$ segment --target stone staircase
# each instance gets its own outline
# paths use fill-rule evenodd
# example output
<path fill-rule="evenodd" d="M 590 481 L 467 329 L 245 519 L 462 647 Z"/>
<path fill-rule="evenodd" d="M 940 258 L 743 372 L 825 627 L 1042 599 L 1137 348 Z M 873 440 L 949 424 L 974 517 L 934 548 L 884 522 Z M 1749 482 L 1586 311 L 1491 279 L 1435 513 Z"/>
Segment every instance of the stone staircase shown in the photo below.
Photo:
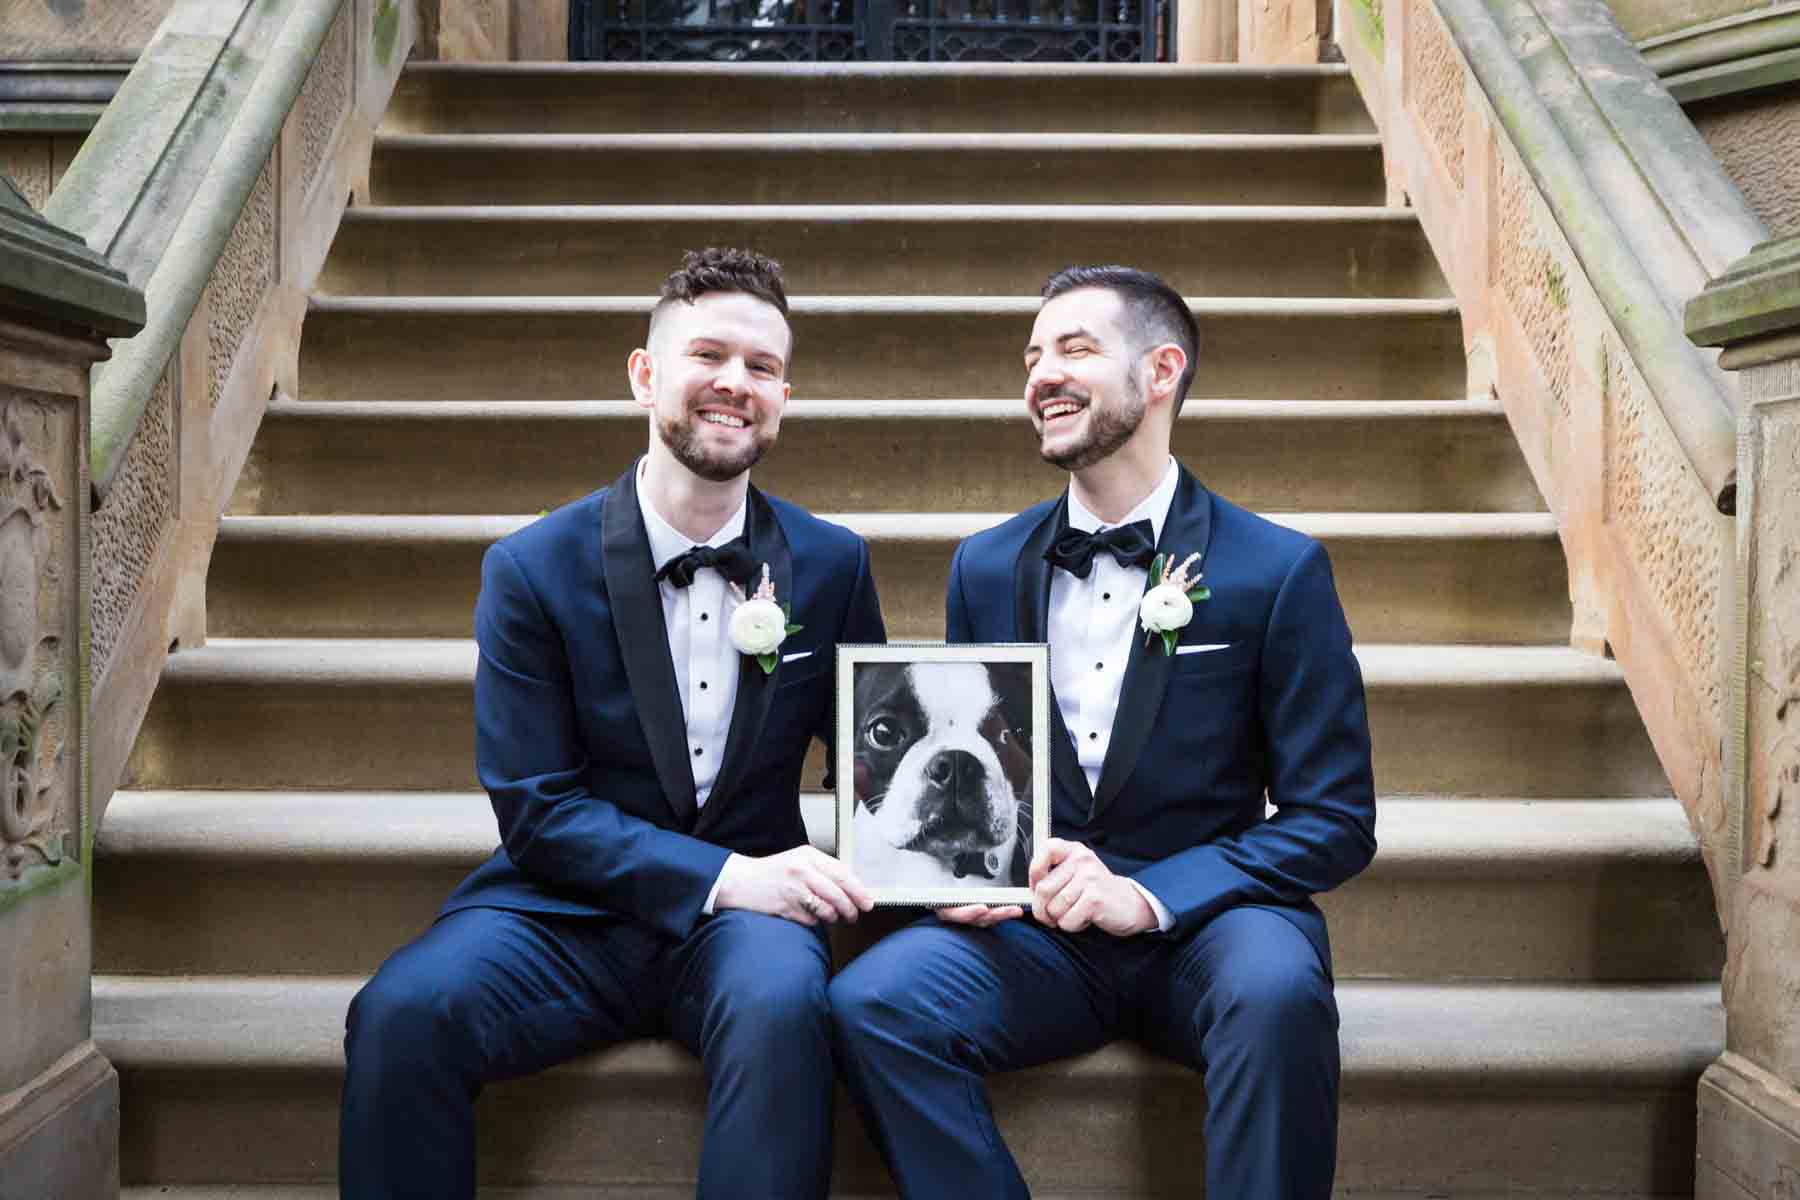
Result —
<path fill-rule="evenodd" d="M 1323 539 L 1333 559 L 1367 681 L 1381 799 L 1379 856 L 1366 874 L 1326 900 L 1336 949 L 1345 1061 L 1339 1185 L 1344 1196 L 1662 1196 L 1692 1192 L 1695 1080 L 1722 1044 L 1721 943 L 1696 846 L 1613 664 L 1570 651 L 1566 572 L 1556 533 L 1497 403 L 1466 397 L 1457 311 L 1411 214 L 1384 207 L 1379 144 L 1343 69 L 424 67 L 406 73 L 373 154 L 368 202 L 348 211 L 304 326 L 299 395 L 273 401 L 220 533 L 207 584 L 209 644 L 173 656 L 97 845 L 95 1029 L 122 1076 L 126 1195 L 311 1200 L 332 1195 L 343 1011 L 357 986 L 497 841 L 471 762 L 472 612 L 480 553 L 496 537 L 613 478 L 646 440 L 622 370 L 661 276 L 688 246 L 747 243 L 783 259 L 795 299 L 796 397 L 760 483 L 868 536 L 892 635 L 941 637 L 943 580 L 954 541 L 1052 492 L 1063 476 L 1035 462 L 1020 405 L 1020 355 L 1041 278 L 1065 263 L 1116 260 L 1153 267 L 1193 299 L 1205 345 L 1176 451 L 1221 493 Z M 672 1046 L 640 1043 L 486 1094 L 481 1169 L 500 1195 L 653 1199 L 690 1194 L 703 1101 L 698 1066 Z M 995 1081 L 1002 1124 L 1043 1197 L 1194 1196 L 1202 1155 L 1195 1078 L 1128 1046 Z M 888 1195 L 880 1166 L 847 1106 L 840 1111 L 839 1195 Z"/>

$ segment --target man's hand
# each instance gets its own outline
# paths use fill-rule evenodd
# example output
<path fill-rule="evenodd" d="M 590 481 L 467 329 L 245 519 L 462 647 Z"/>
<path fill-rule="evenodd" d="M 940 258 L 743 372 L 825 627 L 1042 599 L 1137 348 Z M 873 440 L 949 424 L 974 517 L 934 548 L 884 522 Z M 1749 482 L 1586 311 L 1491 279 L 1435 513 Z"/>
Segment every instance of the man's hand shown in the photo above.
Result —
<path fill-rule="evenodd" d="M 722 870 L 714 903 L 715 911 L 736 908 L 782 917 L 810 927 L 818 923 L 852 922 L 874 906 L 874 900 L 845 864 L 807 844 L 778 854 L 757 858 L 734 853 Z"/>
<path fill-rule="evenodd" d="M 987 928 L 1004 921 L 1020 918 L 1025 911 L 1020 905 L 1006 905 L 998 906 L 977 903 L 965 905 L 937 908 L 936 915 L 945 922 L 983 928 Z"/>
<path fill-rule="evenodd" d="M 1029 867 L 1028 882 L 1034 893 L 1032 914 L 1040 923 L 1073 933 L 1093 925 L 1114 936 L 1127 936 L 1158 928 L 1157 916 L 1143 895 L 1126 878 L 1113 874 L 1091 849 L 1079 843 L 1053 838 L 1039 846 Z"/>

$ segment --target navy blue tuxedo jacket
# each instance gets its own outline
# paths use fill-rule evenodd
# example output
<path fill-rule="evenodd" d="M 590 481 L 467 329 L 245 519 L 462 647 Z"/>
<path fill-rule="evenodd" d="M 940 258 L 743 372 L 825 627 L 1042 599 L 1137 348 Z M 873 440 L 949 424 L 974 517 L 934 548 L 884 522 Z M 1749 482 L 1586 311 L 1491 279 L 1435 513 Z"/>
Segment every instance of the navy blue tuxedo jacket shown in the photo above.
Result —
<path fill-rule="evenodd" d="M 1374 793 L 1363 683 L 1326 555 L 1317 541 L 1256 516 L 1212 494 L 1184 468 L 1157 549 L 1179 561 L 1196 552 L 1212 597 L 1197 604 L 1178 644 L 1229 644 L 1227 649 L 1167 656 L 1160 638 L 1135 637 L 1097 790 L 1090 788 L 1056 704 L 1051 705 L 1053 833 L 1091 846 L 1112 871 L 1135 878 L 1172 910 L 1175 936 L 1191 933 L 1228 907 L 1268 906 L 1297 925 L 1330 965 L 1325 922 L 1310 896 L 1341 884 L 1366 866 L 1374 854 Z M 1039 505 L 961 543 L 953 560 L 947 594 L 947 638 L 952 642 L 1046 642 L 1051 568 L 1042 553 L 1067 526 L 1067 497 Z M 1265 793 L 1279 811 L 1266 818 Z"/>
<path fill-rule="evenodd" d="M 651 555 L 635 489 L 636 464 L 611 486 L 555 511 L 495 544 L 486 554 L 474 628 L 479 651 L 475 691 L 476 761 L 497 818 L 503 845 L 452 894 L 443 912 L 478 906 L 566 914 L 622 913 L 677 939 L 692 932 L 720 869 L 732 851 L 760 857 L 806 843 L 798 799 L 809 739 L 831 740 L 836 643 L 886 640 L 864 541 L 855 534 L 750 488 L 746 533 L 755 556 L 769 564 L 778 600 L 791 604 L 791 622 L 804 627 L 781 646 L 783 657 L 813 651 L 765 674 L 754 661 L 743 662 L 722 765 L 706 805 L 697 809 L 686 732 Z"/>

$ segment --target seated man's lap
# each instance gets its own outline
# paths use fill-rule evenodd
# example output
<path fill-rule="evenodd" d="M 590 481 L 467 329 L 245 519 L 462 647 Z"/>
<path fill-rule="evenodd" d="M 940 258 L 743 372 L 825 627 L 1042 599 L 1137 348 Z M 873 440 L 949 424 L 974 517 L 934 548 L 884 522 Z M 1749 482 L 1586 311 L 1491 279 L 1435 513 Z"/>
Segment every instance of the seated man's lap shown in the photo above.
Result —
<path fill-rule="evenodd" d="M 829 954 L 819 933 L 780 918 L 734 911 L 708 919 L 685 942 L 677 943 L 628 918 L 607 915 L 575 916 L 472 907 L 448 915 L 389 958 L 350 1006 L 348 1050 L 400 1063 L 409 1058 L 447 1056 L 483 1083 L 531 1074 L 611 1043 L 673 1033 L 698 1054 L 703 1046 L 687 1033 L 687 1014 L 710 1014 L 730 1021 L 775 1020 L 804 1012 L 823 1027 Z"/>
<path fill-rule="evenodd" d="M 1234 1021 L 1252 1038 L 1266 1028 L 1277 1041 L 1283 1029 L 1306 1024 L 1335 1039 L 1337 1020 L 1331 982 L 1310 941 L 1282 916 L 1262 908 L 1230 909 L 1195 933 L 1179 940 L 1147 935 L 1120 940 L 1095 929 L 1072 935 L 1044 928 L 1027 917 L 982 930 L 950 925 L 929 917 L 883 940 L 845 968 L 830 990 L 835 1021 L 853 1036 L 860 1026 L 914 1038 L 940 1036 L 978 1055 L 981 1072 L 1017 1069 L 1083 1053 L 1120 1037 L 1130 1037 L 1187 1066 L 1202 1067 L 1202 1040 L 1221 1016 Z"/>

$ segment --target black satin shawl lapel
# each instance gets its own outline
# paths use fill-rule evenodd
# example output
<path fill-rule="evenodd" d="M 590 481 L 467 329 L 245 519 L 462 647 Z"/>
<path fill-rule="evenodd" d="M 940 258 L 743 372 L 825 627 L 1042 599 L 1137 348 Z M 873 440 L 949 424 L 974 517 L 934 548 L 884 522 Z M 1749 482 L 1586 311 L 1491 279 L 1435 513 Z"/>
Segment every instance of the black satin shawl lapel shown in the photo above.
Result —
<path fill-rule="evenodd" d="M 602 555 L 612 619 L 631 693 L 663 792 L 682 829 L 690 828 L 696 816 L 695 786 L 686 746 L 686 726 L 670 652 L 658 585 L 654 579 L 654 564 L 636 490 L 636 461 L 608 491 L 602 514 Z"/>
<path fill-rule="evenodd" d="M 1020 550 L 1015 569 L 1015 615 L 1018 640 L 1025 642 L 1048 642 L 1048 608 L 1052 568 L 1043 555 L 1067 525 L 1067 492 L 1026 540 Z M 1092 792 L 1077 757 L 1073 741 L 1064 721 L 1052 685 L 1050 699 L 1050 731 L 1052 774 L 1076 804 L 1079 812 L 1087 812 L 1092 804 Z"/>
<path fill-rule="evenodd" d="M 1094 816 L 1098 816 L 1114 799 L 1139 762 L 1167 688 L 1174 657 L 1166 653 L 1160 636 L 1146 639 L 1141 627 L 1135 629 L 1111 736 L 1095 795 Z M 1192 553 L 1200 553 L 1199 567 L 1203 570 L 1211 532 L 1211 495 L 1190 472 L 1181 467 L 1177 487 L 1157 548 L 1159 554 L 1172 555 L 1177 563 Z"/>
<path fill-rule="evenodd" d="M 753 658 L 746 656 L 740 658 L 737 692 L 721 768 L 693 832 L 700 834 L 717 823 L 724 806 L 733 799 L 761 740 L 761 732 L 782 670 L 778 659 L 775 671 L 767 675 Z M 774 511 L 762 493 L 752 486 L 747 496 L 746 537 L 757 560 L 768 565 L 778 603 L 793 604 L 793 557 Z M 761 581 L 760 569 L 751 590 Z M 820 637 L 824 631 L 806 631 Z"/>

